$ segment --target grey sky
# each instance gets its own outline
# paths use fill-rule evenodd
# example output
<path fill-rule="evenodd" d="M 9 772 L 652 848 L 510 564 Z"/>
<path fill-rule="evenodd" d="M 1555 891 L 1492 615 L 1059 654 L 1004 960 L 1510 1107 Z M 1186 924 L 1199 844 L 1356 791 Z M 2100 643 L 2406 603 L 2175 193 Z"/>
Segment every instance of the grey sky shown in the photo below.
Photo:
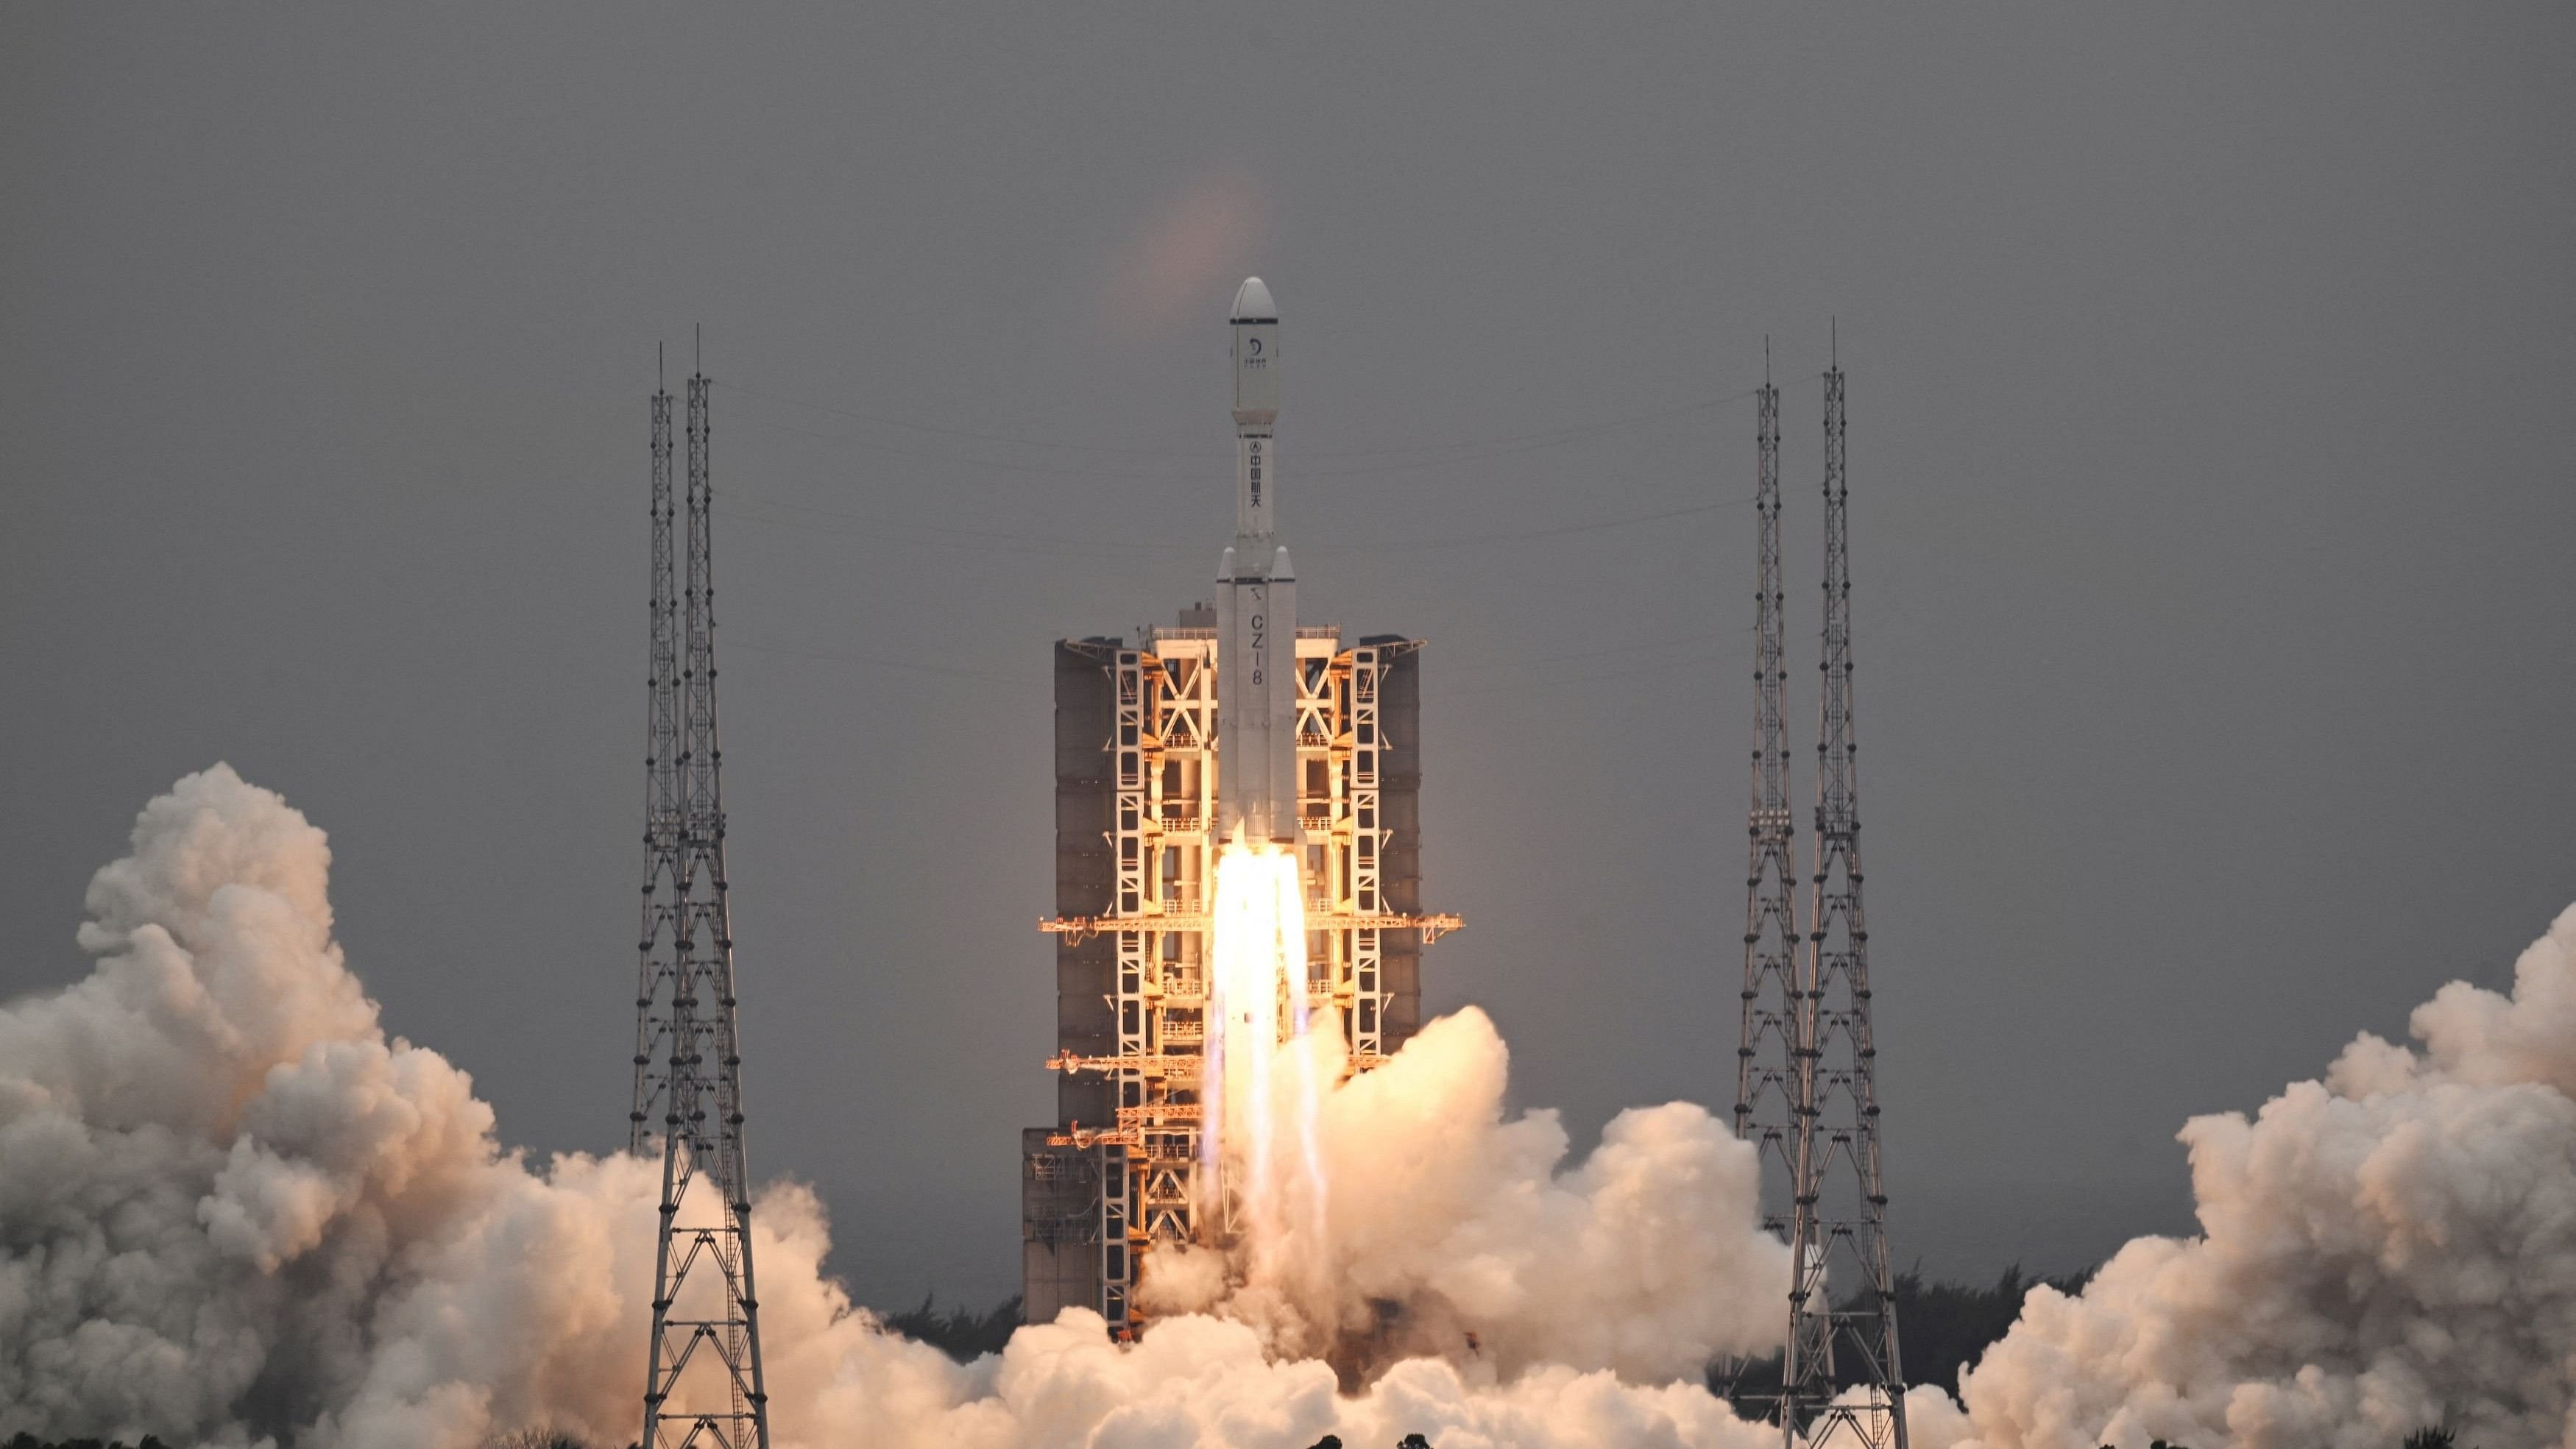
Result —
<path fill-rule="evenodd" d="M 1426 898 L 1472 923 L 1425 957 L 1426 1007 L 1484 1003 L 1514 1046 L 1518 1101 L 1563 1107 L 1583 1135 L 1623 1104 L 1732 1096 L 1750 650 L 1750 403 L 1767 331 L 1786 398 L 1796 731 L 1812 732 L 1817 382 L 1832 314 L 1850 378 L 1862 778 L 1895 1252 L 1945 1271 L 2076 1265 L 2135 1232 L 2188 1226 L 2182 1117 L 2256 1102 L 2461 973 L 2492 984 L 2576 888 L 2576 639 L 2576 17 L 2563 6 L 1832 9 L 1156 8 L 12 8 L 0 17 L 0 734 L 10 743 L 0 991 L 72 979 L 82 886 L 151 793 L 225 758 L 332 832 L 342 939 L 394 1028 L 469 1067 L 514 1143 L 604 1149 L 623 1138 L 640 800 L 645 408 L 656 344 L 704 321 L 715 397 L 724 712 L 755 1170 L 820 1183 L 860 1295 L 998 1297 L 1016 1282 L 1015 1133 L 1050 1104 L 1048 640 L 1135 627 L 1201 596 L 1232 517 L 1222 310 L 1242 273 L 1267 276 L 1285 312 L 1282 523 L 1315 618 L 1426 637 Z"/>

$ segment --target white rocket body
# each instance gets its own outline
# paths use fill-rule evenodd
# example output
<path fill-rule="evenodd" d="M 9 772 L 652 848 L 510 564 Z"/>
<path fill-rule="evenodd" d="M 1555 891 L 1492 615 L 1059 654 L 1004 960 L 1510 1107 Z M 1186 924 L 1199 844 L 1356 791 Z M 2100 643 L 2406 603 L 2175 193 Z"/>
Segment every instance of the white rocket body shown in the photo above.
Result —
<path fill-rule="evenodd" d="M 1238 442 L 1236 537 L 1221 559 L 1216 586 L 1218 641 L 1218 827 L 1221 838 L 1230 838 L 1238 826 L 1248 841 L 1294 842 L 1298 835 L 1295 759 L 1295 582 L 1288 552 L 1276 539 L 1274 430 L 1280 390 L 1277 310 L 1266 287 L 1258 277 L 1245 280 L 1235 299 L 1231 322 L 1235 420 Z"/>

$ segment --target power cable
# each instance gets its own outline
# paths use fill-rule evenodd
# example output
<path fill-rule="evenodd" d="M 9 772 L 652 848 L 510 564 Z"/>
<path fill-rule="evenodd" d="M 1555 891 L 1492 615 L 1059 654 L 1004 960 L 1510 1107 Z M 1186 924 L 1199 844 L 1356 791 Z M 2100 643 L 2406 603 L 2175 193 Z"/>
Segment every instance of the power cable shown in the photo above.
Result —
<path fill-rule="evenodd" d="M 1316 458 L 1373 458 L 1406 459 L 1373 466 L 1303 470 L 1306 477 L 1364 477 L 1425 470 L 1568 445 L 1627 428 L 1717 408 L 1754 396 L 1756 388 L 1694 403 L 1588 424 L 1577 424 L 1519 435 L 1377 449 L 1318 450 L 1301 455 Z M 831 407 L 731 384 L 717 384 L 744 395 L 871 423 L 998 445 L 1168 459 L 1214 467 L 1223 457 L 1218 451 L 1127 448 L 1046 441 L 940 427 Z M 1141 481 L 1150 476 L 1137 471 L 1074 467 L 924 453 L 836 433 L 820 433 L 754 417 L 751 426 L 903 456 L 1007 472 L 1060 476 L 1090 476 Z"/>
<path fill-rule="evenodd" d="M 1577 674 L 1557 675 L 1461 690 L 1425 690 L 1425 700 L 1442 700 L 1629 677 L 1651 673 L 1663 673 L 1710 668 L 1725 662 L 1721 657 L 1708 657 L 1667 661 L 1633 668 Z"/>
<path fill-rule="evenodd" d="M 1198 545 L 1133 539 L 1106 539 L 973 528 L 899 520 L 783 499 L 728 484 L 727 497 L 746 495 L 754 508 L 780 509 L 879 528 L 914 530 L 956 540 L 952 547 L 973 547 L 1004 543 L 1039 545 L 1035 548 L 1003 551 L 1038 555 L 1086 549 L 1091 557 L 1113 557 L 1184 552 Z M 1408 539 L 1321 540 L 1300 546 L 1325 555 L 1375 553 L 1520 542 L 1640 526 L 1744 506 L 1750 497 L 1693 505 L 1634 516 L 1471 535 L 1431 536 Z M 793 521 L 737 512 L 735 516 L 780 527 L 806 527 Z M 832 530 L 842 536 L 856 536 L 845 530 Z"/>
<path fill-rule="evenodd" d="M 728 631 L 725 647 L 745 649 L 758 653 L 918 672 L 1015 684 L 1029 682 L 1021 676 L 977 669 L 943 666 L 912 661 L 772 645 L 739 638 L 739 627 Z"/>
<path fill-rule="evenodd" d="M 1486 673 L 1494 670 L 1527 667 L 1638 652 L 1644 650 L 1716 643 L 1707 633 L 1697 633 L 1676 638 L 1573 651 L 1556 655 L 1506 659 L 1445 667 L 1451 673 Z M 1754 628 L 1731 631 L 1726 637 L 1752 633 Z"/>

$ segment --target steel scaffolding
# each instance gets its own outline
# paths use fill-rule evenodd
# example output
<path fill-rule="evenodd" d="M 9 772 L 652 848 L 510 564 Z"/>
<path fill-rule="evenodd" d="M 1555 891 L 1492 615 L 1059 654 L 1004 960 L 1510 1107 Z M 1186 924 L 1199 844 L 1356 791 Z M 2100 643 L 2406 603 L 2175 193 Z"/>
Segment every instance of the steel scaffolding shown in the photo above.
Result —
<path fill-rule="evenodd" d="M 1050 1320 L 1062 1306 L 1094 1307 L 1119 1334 L 1144 1325 L 1132 1292 L 1150 1255 L 1167 1245 L 1223 1242 L 1224 1190 L 1201 1179 L 1201 1073 L 1207 1036 L 1207 959 L 1222 754 L 1218 731 L 1218 642 L 1201 609 L 1139 640 L 1066 640 L 1057 645 L 1059 913 L 1039 922 L 1059 942 L 1058 1123 L 1024 1133 L 1024 1298 L 1032 1321 Z M 1309 945 L 1305 1007 L 1344 1035 L 1354 1072 L 1379 1065 L 1417 1026 L 1420 947 L 1461 926 L 1457 916 L 1420 913 L 1415 740 L 1418 641 L 1376 636 L 1345 647 L 1336 627 L 1309 626 L 1294 640 L 1296 799 Z"/>

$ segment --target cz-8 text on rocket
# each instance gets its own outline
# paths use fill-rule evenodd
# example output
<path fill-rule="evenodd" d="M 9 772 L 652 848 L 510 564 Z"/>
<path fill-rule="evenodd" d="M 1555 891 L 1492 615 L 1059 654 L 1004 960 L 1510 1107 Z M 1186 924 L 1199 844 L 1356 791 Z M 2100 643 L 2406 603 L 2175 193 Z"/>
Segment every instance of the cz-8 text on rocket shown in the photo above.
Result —
<path fill-rule="evenodd" d="M 1273 436 L 1280 398 L 1277 309 L 1265 284 L 1256 276 L 1242 282 L 1231 312 L 1232 413 L 1238 435 L 1236 540 L 1222 555 L 1216 582 L 1218 653 L 1219 838 L 1231 838 L 1239 826 L 1245 840 L 1291 843 L 1297 839 L 1295 760 L 1295 581 L 1288 550 L 1275 539 L 1277 460 Z"/>

